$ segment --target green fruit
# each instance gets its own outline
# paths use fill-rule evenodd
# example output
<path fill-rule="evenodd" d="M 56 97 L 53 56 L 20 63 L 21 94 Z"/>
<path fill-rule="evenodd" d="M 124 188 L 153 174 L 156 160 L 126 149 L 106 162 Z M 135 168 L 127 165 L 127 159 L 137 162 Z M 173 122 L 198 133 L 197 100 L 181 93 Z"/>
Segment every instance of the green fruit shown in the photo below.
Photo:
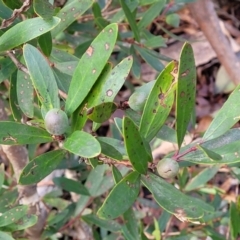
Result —
<path fill-rule="evenodd" d="M 46 129 L 50 134 L 55 135 L 61 135 L 66 132 L 66 131 L 68 127 L 68 118 L 65 112 L 60 109 L 58 109 L 54 108 L 54 109 L 49 110 L 46 115 L 44 120 Z"/>
<path fill-rule="evenodd" d="M 175 177 L 178 173 L 179 169 L 179 165 L 178 162 L 170 158 L 165 158 L 161 160 L 160 160 L 157 165 L 157 171 L 160 176 L 164 178 L 171 178 Z"/>
<path fill-rule="evenodd" d="M 145 103 L 146 103 L 147 98 L 147 94 L 144 92 L 134 92 L 129 99 L 128 104 L 129 102 L 129 105 L 133 110 L 138 111 L 143 111 Z"/>

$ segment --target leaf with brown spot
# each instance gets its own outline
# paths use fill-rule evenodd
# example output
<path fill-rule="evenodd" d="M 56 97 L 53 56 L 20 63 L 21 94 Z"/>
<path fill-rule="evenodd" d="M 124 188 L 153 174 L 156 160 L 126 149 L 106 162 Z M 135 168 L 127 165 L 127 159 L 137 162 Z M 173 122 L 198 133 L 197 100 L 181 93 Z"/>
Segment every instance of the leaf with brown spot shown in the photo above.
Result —
<path fill-rule="evenodd" d="M 176 116 L 177 120 L 176 123 L 177 139 L 179 148 L 180 148 L 187 130 L 188 125 L 190 121 L 195 105 L 196 80 L 196 70 L 193 52 L 191 45 L 189 43 L 185 43 L 182 49 L 180 58 L 179 63 L 177 81 L 176 104 Z"/>

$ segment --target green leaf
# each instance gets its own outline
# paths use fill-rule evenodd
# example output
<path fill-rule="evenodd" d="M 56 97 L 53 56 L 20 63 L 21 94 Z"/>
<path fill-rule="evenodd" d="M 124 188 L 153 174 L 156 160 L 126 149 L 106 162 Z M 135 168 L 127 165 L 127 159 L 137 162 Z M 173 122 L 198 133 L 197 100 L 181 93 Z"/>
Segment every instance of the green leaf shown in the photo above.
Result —
<path fill-rule="evenodd" d="M 124 117 L 123 122 L 123 131 L 125 147 L 129 157 L 129 159 L 132 165 L 135 170 L 142 174 L 146 174 L 148 167 L 148 161 L 152 161 L 146 149 L 145 148 L 143 140 L 136 125 L 134 124 L 130 118 L 126 117 Z"/>
<path fill-rule="evenodd" d="M 25 115 L 30 118 L 33 118 L 34 114 L 34 106 L 33 91 L 33 87 L 32 82 L 29 75 L 25 73 L 22 71 L 18 70 L 17 73 L 17 97 L 18 101 L 17 101 L 20 108 Z"/>
<path fill-rule="evenodd" d="M 37 17 L 38 18 L 33 18 L 25 20 L 19 23 L 12 27 L 3 34 L 0 38 L 0 52 L 6 51 L 18 46 L 31 40 L 49 31 L 59 24 L 60 20 L 59 18 L 55 17 L 49 20 L 45 20 L 41 18 Z"/>
<path fill-rule="evenodd" d="M 115 184 L 119 183 L 121 181 L 122 177 L 122 175 L 118 168 L 113 165 L 112 166 L 112 172 Z"/>
<path fill-rule="evenodd" d="M 5 80 L 9 78 L 11 75 L 17 68 L 16 66 L 10 58 L 2 57 L 0 57 L 0 83 Z M 0 47 L 1 49 L 1 45 Z"/>
<path fill-rule="evenodd" d="M 53 17 L 54 9 L 52 4 L 50 4 L 48 0 L 34 0 L 33 3 L 33 7 L 36 14 L 44 19 L 48 19 Z"/>
<path fill-rule="evenodd" d="M 29 162 L 23 170 L 19 179 L 19 183 L 23 185 L 28 185 L 40 182 L 40 181 L 48 175 L 54 170 L 55 170 L 64 157 L 64 156 L 66 152 L 63 150 L 54 150 L 56 151 L 51 151 L 43 154 L 35 158 Z"/>
<path fill-rule="evenodd" d="M 98 141 L 91 135 L 83 131 L 75 131 L 72 135 L 65 140 L 63 144 L 63 148 L 73 153 L 82 157 L 88 158 L 92 158 L 98 156 L 101 152 L 101 147 Z"/>
<path fill-rule="evenodd" d="M 182 143 L 187 130 L 188 125 L 193 111 L 195 106 L 196 82 L 196 70 L 193 52 L 191 45 L 189 43 L 185 43 L 182 49 L 178 69 L 177 83 L 176 104 L 176 126 L 178 145 L 180 149 Z"/>
<path fill-rule="evenodd" d="M 6 226 L 10 224 L 14 223 L 19 219 L 26 215 L 28 210 L 28 206 L 24 205 L 25 206 L 18 206 L 13 208 L 8 211 L 4 212 L 0 217 L 0 227 Z"/>
<path fill-rule="evenodd" d="M 240 139 L 240 130 L 238 129 L 231 129 L 226 133 L 217 138 L 207 141 L 201 144 L 201 146 L 210 150 L 220 155 L 221 155 L 222 159 L 217 162 L 219 164 L 228 164 L 240 162 L 240 151 L 238 145 L 239 147 Z M 201 150 L 198 149 L 197 146 L 192 144 L 187 147 L 182 148 L 180 152 L 180 154 L 184 151 L 189 148 L 194 147 L 196 148 L 196 151 L 189 153 L 180 159 L 191 162 L 198 164 L 216 164 L 216 161 L 214 161 L 206 155 L 206 153 Z"/>
<path fill-rule="evenodd" d="M 46 110 L 49 110 L 53 108 L 60 108 L 60 103 L 58 95 L 58 89 L 55 78 L 53 72 L 50 67 L 43 55 L 39 52 L 39 50 L 31 45 L 27 44 L 26 44 L 23 49 L 23 53 L 25 61 L 29 71 L 35 90 L 37 91 L 38 97 L 43 106 Z"/>
<path fill-rule="evenodd" d="M 4 181 L 4 179 L 5 175 L 3 174 L 5 174 L 3 170 L 0 168 L 0 190 L 2 188 Z"/>
<path fill-rule="evenodd" d="M 28 214 L 24 216 L 14 223 L 7 226 L 2 229 L 9 232 L 12 232 L 21 230 L 26 229 L 36 224 L 38 220 L 38 216 L 34 215 L 30 215 Z M 1 235 L 0 238 L 1 240 Z M 5 240 L 5 238 L 3 239 Z"/>
<path fill-rule="evenodd" d="M 118 28 L 117 29 L 117 24 L 110 24 L 94 39 L 91 45 L 86 52 L 81 58 L 75 71 L 72 79 L 68 93 L 68 97 L 66 101 L 65 111 L 69 114 L 73 113 L 77 108 L 83 101 L 85 97 L 86 97 L 96 81 L 111 54 L 114 47 L 116 41 Z"/>
<path fill-rule="evenodd" d="M 205 133 L 203 137 L 203 139 L 208 140 L 218 137 L 225 133 L 228 130 L 236 123 L 239 121 L 240 117 L 240 109 L 237 103 L 239 101 L 240 95 L 240 85 L 236 87 L 236 88 L 231 94 L 227 100 L 214 118 L 209 127 Z"/>
<path fill-rule="evenodd" d="M 144 43 L 144 46 L 150 48 L 154 48 L 167 47 L 166 43 L 166 39 L 161 36 L 151 36 L 153 37 L 149 37 Z M 160 56 L 159 57 L 160 59 Z"/>
<path fill-rule="evenodd" d="M 123 122 L 121 118 L 114 118 L 114 120 L 115 124 L 121 135 L 123 135 L 123 129 L 122 124 L 123 126 L 122 122 Z"/>
<path fill-rule="evenodd" d="M 182 221 L 187 221 L 194 222 L 199 220 L 199 222 L 206 212 L 213 212 L 214 209 L 209 205 L 202 201 L 202 200 L 185 195 L 173 186 L 163 179 L 157 176 L 152 173 L 149 173 L 148 176 L 142 176 L 142 180 L 143 184 L 147 187 L 152 194 L 157 203 L 164 209 L 169 212 Z"/>
<path fill-rule="evenodd" d="M 115 103 L 111 102 L 104 102 L 92 108 L 88 109 L 87 116 L 89 119 L 97 123 L 102 123 L 108 120 L 115 111 L 117 109 L 117 105 Z"/>
<path fill-rule="evenodd" d="M 50 142 L 52 141 L 52 137 L 45 130 L 30 126 L 19 123 L 7 121 L 1 121 L 0 124 L 0 130 L 1 128 L 0 135 L 0 144 L 9 145 L 15 145 L 30 144 L 34 144 Z"/>
<path fill-rule="evenodd" d="M 140 42 L 140 38 L 138 26 L 137 26 L 134 14 L 131 12 L 128 6 L 125 2 L 125 0 L 120 0 L 120 3 L 127 19 L 131 28 L 132 32 L 133 30 L 134 36 L 136 41 Z"/>
<path fill-rule="evenodd" d="M 82 1 L 77 0 L 73 0 L 67 4 L 58 12 L 57 17 L 59 17 L 61 20 L 60 24 L 55 28 L 53 29 L 52 34 L 53 37 L 57 36 L 57 34 L 61 33 L 72 23 L 78 18 L 85 12 L 90 8 L 93 3 L 93 1 L 91 0 L 80 0 Z"/>
<path fill-rule="evenodd" d="M 170 14 L 166 16 L 166 23 L 172 26 L 177 28 L 178 27 L 180 22 L 180 18 L 178 14 L 174 13 L 173 13 L 171 14 Z"/>
<path fill-rule="evenodd" d="M 135 111 L 142 111 L 143 109 L 147 98 L 155 83 L 155 81 L 151 81 L 145 84 L 140 87 L 138 87 L 130 97 L 128 101 L 129 106 Z"/>
<path fill-rule="evenodd" d="M 140 47 L 136 45 L 134 45 L 134 49 L 135 48 L 138 53 L 139 51 L 139 53 L 146 63 L 147 63 L 153 68 L 159 72 L 160 72 L 164 69 L 164 65 L 160 62 L 159 57 L 156 56 L 152 54 L 151 53 L 150 51 L 144 48 Z"/>
<path fill-rule="evenodd" d="M 149 25 L 150 25 L 155 18 L 160 14 L 164 7 L 166 2 L 165 0 L 161 1 L 159 1 L 153 4 L 149 7 L 147 11 L 144 12 L 144 14 L 141 19 L 138 23 L 137 25 L 139 30 L 143 30 L 144 29 Z"/>
<path fill-rule="evenodd" d="M 200 145 L 198 146 L 200 150 L 201 149 L 210 159 L 217 161 L 222 159 L 222 156 L 204 147 Z"/>
<path fill-rule="evenodd" d="M 123 234 L 125 237 L 125 239 L 132 240 L 140 240 L 140 237 L 138 227 L 138 222 L 136 218 L 135 214 L 132 208 L 130 208 L 123 214 L 125 225 L 122 226 L 122 230 Z"/>
<path fill-rule="evenodd" d="M 83 195 L 87 195 L 88 196 L 90 195 L 87 189 L 82 183 L 78 181 L 74 181 L 74 180 L 63 177 L 57 177 L 53 179 L 53 181 L 55 184 L 57 186 L 67 191 L 72 192 Z"/>
<path fill-rule="evenodd" d="M 214 177 L 217 173 L 220 167 L 220 165 L 216 165 L 206 168 L 195 176 L 196 177 L 191 178 L 187 185 L 186 186 L 184 190 L 187 191 L 191 191 L 199 187 L 200 187 L 206 183 Z"/>
<path fill-rule="evenodd" d="M 165 141 L 167 141 L 173 143 L 177 143 L 177 137 L 176 132 L 175 130 L 171 128 L 166 125 L 163 125 L 160 130 L 157 134 L 156 137 Z"/>
<path fill-rule="evenodd" d="M 240 212 L 238 206 L 237 207 L 236 203 L 231 202 L 230 207 L 230 225 L 231 235 L 232 239 L 237 239 L 240 233 L 239 225 L 238 224 L 240 220 Z M 239 202 L 238 203 L 239 205 Z"/>
<path fill-rule="evenodd" d="M 88 214 L 81 217 L 84 221 L 88 223 L 93 224 L 101 228 L 103 228 L 109 231 L 114 232 L 120 231 L 121 227 L 120 224 L 112 220 L 107 220 L 98 218 L 96 215 L 92 214 Z"/>
<path fill-rule="evenodd" d="M 116 156 L 112 156 L 114 159 L 119 160 L 122 160 L 127 157 L 127 154 L 124 145 L 123 141 L 117 139 L 106 137 L 97 137 L 97 139 L 100 143 L 102 147 L 102 145 L 106 148 L 113 148 L 119 153 L 117 154 L 116 152 Z M 102 152 L 103 154 L 103 149 L 102 148 Z M 118 156 L 119 156 L 119 158 L 115 157 Z M 120 159 L 120 155 L 121 155 L 121 159 Z M 107 150 L 106 152 L 104 154 L 106 154 Z"/>
<path fill-rule="evenodd" d="M 0 239 L 5 240 L 16 240 L 13 238 L 8 234 L 4 232 L 0 231 Z"/>
<path fill-rule="evenodd" d="M 45 55 L 45 56 L 49 57 L 51 53 L 52 49 L 52 41 L 51 32 L 48 32 L 44 34 L 39 37 L 38 40 L 39 45 L 42 51 Z"/>
<path fill-rule="evenodd" d="M 9 101 L 12 114 L 15 121 L 19 121 L 20 122 L 22 117 L 22 113 L 19 107 L 17 96 L 17 72 L 14 72 L 11 76 L 10 82 L 9 95 Z"/>
<path fill-rule="evenodd" d="M 174 100 L 174 90 L 173 86 L 174 82 L 174 77 L 172 73 L 176 70 L 175 62 L 170 62 L 166 67 L 160 74 L 157 79 L 150 93 L 146 103 L 144 109 L 140 124 L 140 132 L 144 138 L 148 141 L 152 140 L 156 135 L 165 122 L 171 110 Z"/>
<path fill-rule="evenodd" d="M 115 186 L 109 194 L 107 198 L 105 200 L 103 204 L 97 213 L 100 218 L 111 219 L 116 218 L 125 212 L 126 212 L 136 199 L 139 193 L 140 185 L 140 175 L 136 172 L 132 172 L 125 177 L 117 184 Z"/>

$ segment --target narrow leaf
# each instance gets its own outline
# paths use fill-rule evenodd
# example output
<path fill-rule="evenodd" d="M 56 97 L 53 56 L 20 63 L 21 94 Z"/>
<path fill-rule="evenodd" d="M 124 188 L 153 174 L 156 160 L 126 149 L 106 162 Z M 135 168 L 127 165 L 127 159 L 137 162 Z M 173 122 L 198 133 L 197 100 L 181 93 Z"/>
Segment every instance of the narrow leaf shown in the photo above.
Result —
<path fill-rule="evenodd" d="M 77 0 L 73 0 L 67 4 L 58 12 L 57 17 L 59 17 L 61 20 L 60 24 L 55 28 L 53 29 L 52 34 L 53 37 L 58 36 L 56 35 L 62 32 L 72 23 L 78 18 L 85 12 L 90 8 L 93 3 L 93 1 L 91 0 L 80 0 L 82 1 Z"/>
<path fill-rule="evenodd" d="M 188 125 L 190 121 L 192 113 L 194 109 L 195 105 L 196 79 L 196 70 L 193 52 L 191 45 L 189 43 L 185 43 L 182 49 L 179 63 L 177 80 L 176 114 L 177 119 L 176 123 L 176 127 L 178 144 L 179 148 L 180 148 L 187 130 Z"/>
<path fill-rule="evenodd" d="M 51 53 L 52 49 L 52 39 L 51 34 L 52 33 L 48 32 L 44 34 L 39 37 L 38 40 L 39 45 L 42 51 L 45 55 L 45 56 L 49 57 Z"/>
<path fill-rule="evenodd" d="M 53 19 L 45 20 L 41 18 L 34 18 L 28 19 L 19 23 L 12 27 L 3 34 L 0 38 L 0 52 L 6 51 L 18 46 L 31 40 L 49 31 L 59 24 L 60 20 L 59 18 L 55 17 L 51 18 Z"/>
<path fill-rule="evenodd" d="M 157 79 L 149 95 L 146 103 L 144 109 L 140 124 L 140 132 L 144 138 L 146 138 L 148 141 L 153 139 L 156 135 L 162 126 L 165 122 L 171 110 L 174 100 L 174 81 L 175 79 L 173 73 L 176 69 L 176 63 L 171 61 L 167 66 L 160 74 Z"/>
<path fill-rule="evenodd" d="M 75 181 L 74 180 L 63 177 L 57 177 L 53 179 L 53 181 L 56 185 L 57 186 L 67 191 L 72 192 L 83 195 L 87 195 L 88 196 L 90 195 L 87 189 L 81 182 Z"/>
<path fill-rule="evenodd" d="M 112 166 L 112 172 L 115 184 L 116 184 L 121 181 L 122 177 L 122 175 L 118 168 L 113 165 Z"/>
<path fill-rule="evenodd" d="M 51 151 L 43 154 L 35 158 L 30 162 L 27 165 L 23 170 L 19 179 L 19 183 L 23 185 L 28 185 L 40 182 L 40 181 L 48 175 L 54 170 L 56 169 L 59 164 L 63 159 L 64 156 L 66 152 L 63 150 L 54 150 L 56 151 Z"/>
<path fill-rule="evenodd" d="M 218 171 L 220 167 L 220 165 L 214 165 L 214 166 L 206 168 L 194 177 L 189 181 L 185 188 L 185 191 L 191 191 L 203 185 L 213 178 L 216 174 Z"/>
<path fill-rule="evenodd" d="M 73 153 L 82 157 L 89 158 L 91 158 L 95 157 L 99 155 L 101 151 L 101 147 L 98 141 L 91 135 L 83 131 L 75 131 L 71 136 L 67 138 L 63 144 L 63 148 Z"/>
<path fill-rule="evenodd" d="M 231 94 L 227 100 L 214 118 L 209 127 L 205 133 L 203 137 L 203 139 L 208 140 L 218 137 L 225 133 L 228 130 L 236 123 L 239 121 L 240 117 L 240 109 L 237 103 L 239 101 L 240 95 L 240 85 L 236 87 L 236 88 Z"/>
<path fill-rule="evenodd" d="M 206 212 L 213 212 L 214 209 L 209 205 L 199 199 L 188 196 L 184 194 L 163 179 L 149 172 L 148 176 L 142 176 L 142 182 L 149 190 L 153 195 L 153 196 L 156 201 L 162 208 L 176 216 L 180 220 L 184 222 L 195 222 L 197 219 L 199 222 Z"/>
<path fill-rule="evenodd" d="M 117 24 L 110 24 L 95 38 L 91 45 L 83 56 L 82 56 L 74 73 L 69 90 L 65 108 L 67 113 L 69 114 L 73 113 L 82 102 L 89 92 L 93 86 L 105 65 L 107 61 L 111 54 L 115 44 L 117 36 Z"/>
<path fill-rule="evenodd" d="M 210 159 L 215 160 L 217 161 L 222 159 L 222 156 L 218 154 L 217 153 L 210 150 L 200 145 L 199 144 L 199 148 L 204 151 L 204 152 Z"/>
<path fill-rule="evenodd" d="M 125 2 L 125 0 L 120 0 L 120 3 L 127 19 L 131 28 L 132 32 L 133 30 L 134 36 L 136 41 L 140 42 L 140 39 L 139 30 L 137 26 L 134 14 L 132 13 L 128 7 L 128 6 Z"/>
<path fill-rule="evenodd" d="M 33 87 L 32 82 L 29 75 L 28 75 L 22 71 L 18 70 L 17 75 L 17 94 L 18 104 L 20 108 L 25 115 L 30 118 L 33 118 L 34 112 L 34 106 L 33 91 Z"/>
<path fill-rule="evenodd" d="M 25 60 L 27 66 L 35 89 L 37 91 L 38 97 L 41 102 L 43 106 L 46 110 L 49 110 L 53 108 L 58 108 L 60 107 L 60 103 L 58 95 L 58 89 L 55 78 L 53 72 L 50 67 L 43 55 L 39 52 L 40 51 L 31 45 L 27 44 L 26 44 L 23 49 L 23 53 Z"/>
<path fill-rule="evenodd" d="M 52 141 L 52 138 L 49 133 L 45 131 L 45 130 L 15 122 L 2 121 L 1 123 L 0 121 L 0 127 L 1 131 L 0 132 L 0 144 L 9 145 L 33 144 L 44 143 Z"/>
<path fill-rule="evenodd" d="M 148 153 L 145 148 L 143 140 L 138 130 L 137 126 L 133 123 L 131 119 L 127 117 L 125 117 L 123 121 L 123 131 L 125 147 L 129 157 L 129 159 L 132 165 L 135 170 L 142 174 L 146 174 L 148 166 L 148 161 L 152 161 L 151 160 Z"/>
<path fill-rule="evenodd" d="M 2 57 L 0 57 L 0 68 L 1 66 L 0 73 L 0 83 L 5 80 L 9 78 L 11 75 L 17 68 L 16 66 L 10 58 Z"/>
<path fill-rule="evenodd" d="M 132 172 L 125 177 L 114 187 L 105 200 L 103 204 L 97 213 L 99 217 L 107 219 L 112 219 L 117 217 L 126 212 L 136 199 L 139 193 L 140 185 L 140 175 L 136 172 Z"/>

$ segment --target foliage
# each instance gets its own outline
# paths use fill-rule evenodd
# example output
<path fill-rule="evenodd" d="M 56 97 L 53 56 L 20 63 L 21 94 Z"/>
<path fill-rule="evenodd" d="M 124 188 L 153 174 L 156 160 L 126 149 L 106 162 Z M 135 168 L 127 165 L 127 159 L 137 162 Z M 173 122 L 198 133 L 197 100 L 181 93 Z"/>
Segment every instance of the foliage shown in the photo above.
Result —
<path fill-rule="evenodd" d="M 167 23 L 175 27 L 179 26 L 179 17 L 176 12 L 189 1 L 144 0 L 136 1 L 112 1 L 113 12 L 106 12 L 107 7 L 103 1 L 77 0 L 68 1 L 63 7 L 53 7 L 50 1 L 33 1 L 33 7 L 21 13 L 25 16 L 10 20 L 9 25 L 6 29 L 3 20 L 10 18 L 16 5 L 21 6 L 21 1 L 0 1 L 0 18 L 2 22 L 0 41 L 0 78 L 4 101 L 9 114 L 9 120 L 0 121 L 0 143 L 4 145 L 22 145 L 26 144 L 31 161 L 22 170 L 18 183 L 23 186 L 38 183 L 55 169 L 70 169 L 80 172 L 76 180 L 61 176 L 52 179 L 60 192 L 54 192 L 44 197 L 43 201 L 50 207 L 59 209 L 50 213 L 42 237 L 52 239 L 69 223 L 80 220 L 86 222 L 91 228 L 95 239 L 115 239 L 121 235 L 126 239 L 146 239 L 150 235 L 156 239 L 163 237 L 170 214 L 192 226 L 193 231 L 181 231 L 178 238 L 168 237 L 164 239 L 189 239 L 193 236 L 217 239 L 227 239 L 216 231 L 228 222 L 230 226 L 230 239 L 236 239 L 240 231 L 236 222 L 240 219 L 239 200 L 230 204 L 229 211 L 224 212 L 220 209 L 226 202 L 220 198 L 221 191 L 216 188 L 214 192 L 207 184 L 217 173 L 220 168 L 226 165 L 232 175 L 239 180 L 239 166 L 240 158 L 239 146 L 240 140 L 240 130 L 232 127 L 239 121 L 240 109 L 237 104 L 239 97 L 239 85 L 232 93 L 201 139 L 184 145 L 184 138 L 195 124 L 194 119 L 196 83 L 196 71 L 192 47 L 188 42 L 184 44 L 178 61 L 172 60 L 155 50 L 166 46 L 166 40 L 161 36 L 154 36 L 147 27 L 159 16 L 165 19 Z M 17 196 L 16 189 L 12 189 L 12 182 L 0 170 L 0 210 L 0 238 L 7 239 L 18 238 L 16 234 L 37 223 L 37 215 L 27 215 L 28 205 L 14 206 Z M 116 97 L 121 89 L 126 88 L 133 90 L 133 86 L 127 79 L 130 74 L 133 78 L 140 79 L 141 71 L 140 59 L 146 61 L 151 67 L 160 72 L 155 81 L 143 85 L 134 91 L 127 102 L 119 102 Z M 59 135 L 50 135 L 44 124 L 45 117 L 51 110 L 65 112 L 69 122 L 65 119 Z M 160 139 L 177 144 L 177 151 L 169 154 L 162 160 L 153 160 L 152 152 Z M 138 204 L 156 204 L 162 209 L 159 219 L 153 219 L 149 226 L 143 226 L 144 212 L 139 213 Z M 168 181 L 160 177 L 157 172 L 162 172 L 161 166 L 165 158 L 164 166 L 171 162 L 175 173 L 166 176 L 178 176 Z M 110 118 L 111 136 L 96 136 L 103 125 Z M 78 198 L 72 203 L 61 197 L 63 190 L 77 194 Z M 35 151 L 45 143 L 51 143 L 52 150 L 35 156 Z M 186 170 L 194 164 L 207 167 L 193 175 Z M 150 192 L 156 203 L 147 199 L 139 198 L 139 192 Z M 176 118 L 175 127 L 169 127 L 170 116 L 174 109 Z M 123 118 L 113 117 L 113 112 L 124 110 Z M 222 222 L 218 221 L 219 217 L 224 218 Z M 163 61 L 168 62 L 164 67 Z"/>

